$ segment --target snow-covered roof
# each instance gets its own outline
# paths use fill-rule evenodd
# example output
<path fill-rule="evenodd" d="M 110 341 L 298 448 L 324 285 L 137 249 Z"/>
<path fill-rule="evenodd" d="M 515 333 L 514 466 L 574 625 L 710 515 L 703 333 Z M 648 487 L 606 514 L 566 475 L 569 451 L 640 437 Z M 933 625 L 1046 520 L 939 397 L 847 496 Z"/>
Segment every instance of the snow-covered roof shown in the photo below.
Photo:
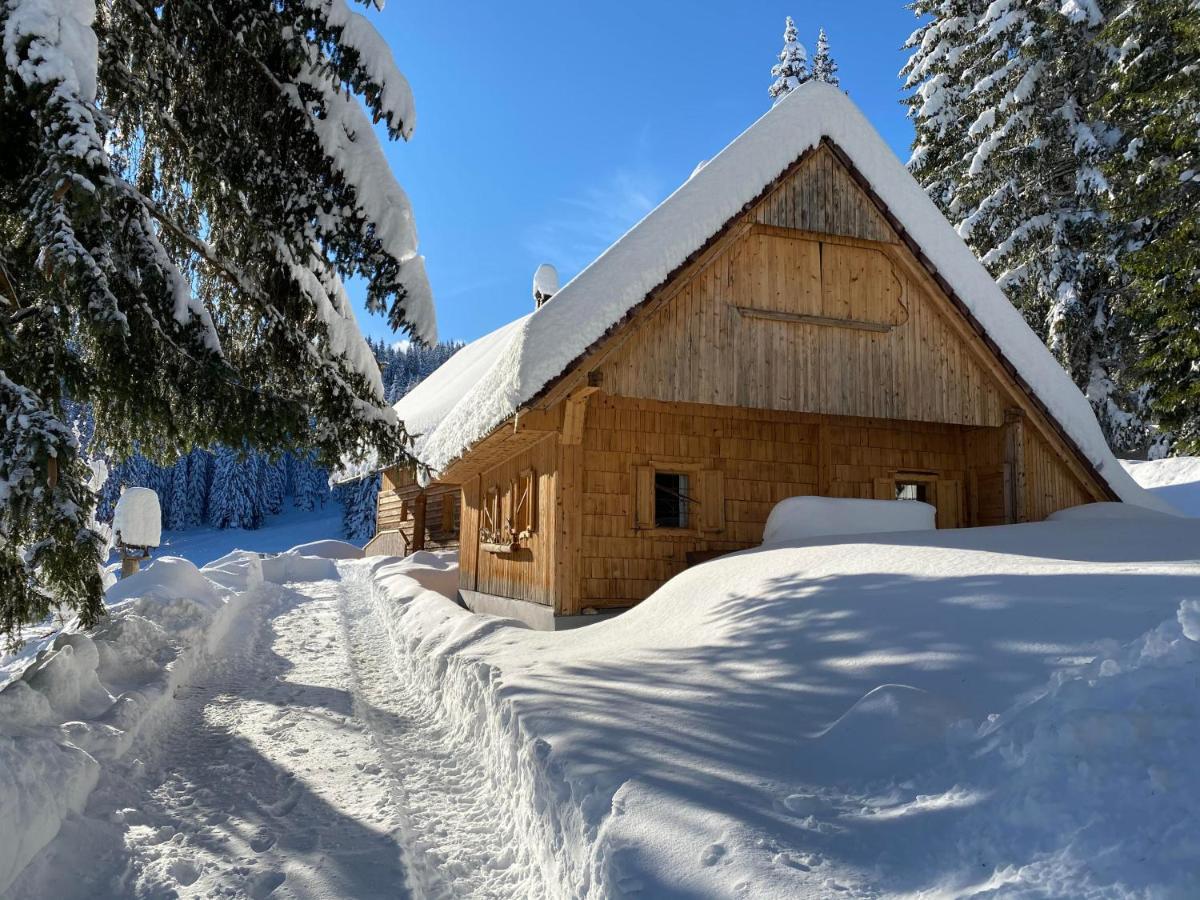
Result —
<path fill-rule="evenodd" d="M 535 312 L 476 342 L 451 360 L 396 407 L 420 438 L 420 459 L 438 472 L 533 399 L 802 155 L 827 137 L 841 149 L 950 287 L 1108 485 L 1124 500 L 1161 509 L 1159 502 L 1141 489 L 1115 460 L 1086 399 L 923 190 L 853 102 L 841 90 L 819 82 L 808 82 L 781 100 Z M 469 373 L 462 357 L 470 351 Z"/>

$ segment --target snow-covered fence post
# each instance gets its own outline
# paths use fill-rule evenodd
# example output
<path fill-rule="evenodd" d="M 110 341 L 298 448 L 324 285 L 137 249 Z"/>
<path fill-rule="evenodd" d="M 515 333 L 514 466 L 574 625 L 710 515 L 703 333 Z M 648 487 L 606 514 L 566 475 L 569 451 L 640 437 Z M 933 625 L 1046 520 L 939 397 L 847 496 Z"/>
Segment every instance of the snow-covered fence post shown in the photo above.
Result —
<path fill-rule="evenodd" d="M 116 546 L 121 558 L 121 577 L 124 578 L 139 571 L 141 560 L 149 558 L 151 549 L 158 547 L 161 539 L 161 509 L 158 496 L 152 489 L 140 487 L 128 487 L 122 493 L 117 503 L 112 526 Z"/>

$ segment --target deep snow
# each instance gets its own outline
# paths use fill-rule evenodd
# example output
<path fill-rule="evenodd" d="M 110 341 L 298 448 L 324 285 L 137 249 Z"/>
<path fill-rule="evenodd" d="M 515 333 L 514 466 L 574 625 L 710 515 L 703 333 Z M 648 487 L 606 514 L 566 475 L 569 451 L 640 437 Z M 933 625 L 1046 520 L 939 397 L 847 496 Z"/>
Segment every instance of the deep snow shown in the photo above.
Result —
<path fill-rule="evenodd" d="M 1122 464 L 1133 478 L 1143 487 L 1186 515 L 1200 518 L 1200 457 L 1175 457 L 1145 462 L 1122 460 Z"/>
<path fill-rule="evenodd" d="M 773 546 L 723 558 L 686 571 L 628 614 L 578 631 L 549 635 L 467 612 L 417 586 L 396 562 L 376 563 L 377 597 L 405 672 L 459 728 L 463 752 L 482 757 L 507 788 L 524 839 L 569 897 L 1194 896 L 1200 889 L 1200 816 L 1192 802 L 1200 783 L 1192 758 L 1200 733 L 1200 647 L 1184 632 L 1198 633 L 1200 522 L 1100 506 L 1046 523 L 998 528 L 892 534 Z"/>
<path fill-rule="evenodd" d="M 455 606 L 456 561 L 451 553 L 357 561 L 353 548 L 324 542 L 270 558 L 235 552 L 201 569 L 171 558 L 113 588 L 114 615 L 92 635 L 65 635 L 20 682 L 0 693 L 0 885 L 15 877 L 4 897 L 317 896 L 552 897 L 1192 897 L 1200 890 L 1197 746 L 1200 741 L 1200 521 L 1099 504 L 1034 525 L 809 539 L 736 554 L 687 570 L 630 613 L 574 632 L 544 633 Z"/>

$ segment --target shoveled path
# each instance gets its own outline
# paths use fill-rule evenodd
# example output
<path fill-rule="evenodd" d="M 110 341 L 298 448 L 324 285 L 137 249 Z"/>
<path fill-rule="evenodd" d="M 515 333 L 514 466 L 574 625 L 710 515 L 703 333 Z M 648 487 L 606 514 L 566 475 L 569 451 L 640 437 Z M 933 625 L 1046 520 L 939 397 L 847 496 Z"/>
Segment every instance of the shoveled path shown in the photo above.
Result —
<path fill-rule="evenodd" d="M 513 865 L 502 800 L 481 768 L 451 751 L 426 699 L 402 683 L 393 668 L 361 565 L 340 564 L 341 579 L 261 588 L 213 670 L 179 697 L 170 718 L 156 724 L 124 758 L 119 771 L 106 771 L 83 816 L 70 821 L 7 894 L 19 898 L 24 884 L 60 898 L 273 897 L 323 898 L 530 897 L 529 875 Z"/>

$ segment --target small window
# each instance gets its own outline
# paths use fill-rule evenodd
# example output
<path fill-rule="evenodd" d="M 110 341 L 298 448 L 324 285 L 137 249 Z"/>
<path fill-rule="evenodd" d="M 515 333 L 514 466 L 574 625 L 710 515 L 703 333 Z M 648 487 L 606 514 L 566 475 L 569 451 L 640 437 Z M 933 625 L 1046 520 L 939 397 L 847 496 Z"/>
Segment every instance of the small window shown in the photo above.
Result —
<path fill-rule="evenodd" d="M 687 474 L 663 472 L 655 472 L 655 491 L 654 518 L 655 528 L 687 528 L 689 520 L 688 507 L 693 501 L 689 495 L 689 478 Z"/>
<path fill-rule="evenodd" d="M 907 481 L 897 480 L 895 487 L 895 495 L 897 500 L 911 500 L 923 502 L 928 502 L 928 482 Z"/>
<path fill-rule="evenodd" d="M 406 498 L 401 500 L 401 513 L 400 517 L 402 522 L 406 522 L 409 521 L 411 514 L 409 499 Z"/>

